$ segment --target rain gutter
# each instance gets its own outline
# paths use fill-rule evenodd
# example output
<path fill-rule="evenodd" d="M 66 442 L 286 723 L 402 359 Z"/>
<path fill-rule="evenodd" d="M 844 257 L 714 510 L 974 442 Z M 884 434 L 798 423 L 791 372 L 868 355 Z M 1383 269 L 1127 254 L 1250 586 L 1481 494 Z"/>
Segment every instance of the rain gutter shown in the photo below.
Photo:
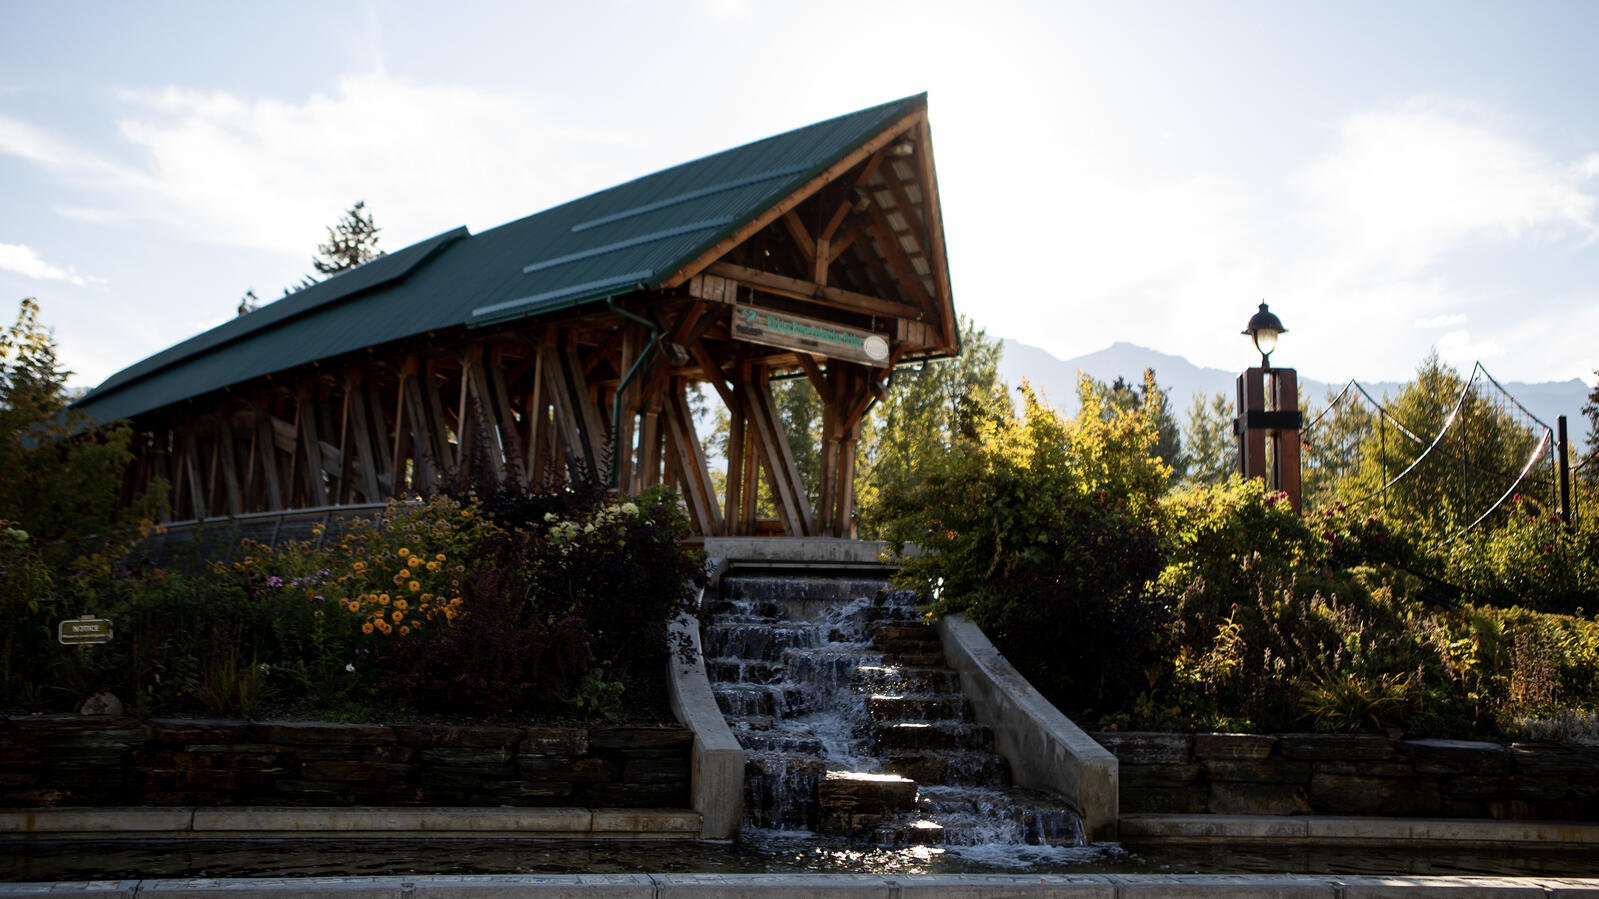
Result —
<path fill-rule="evenodd" d="M 608 485 L 612 488 L 618 488 L 618 461 L 620 454 L 620 428 L 622 397 L 648 357 L 660 342 L 662 334 L 659 328 L 652 322 L 616 305 L 612 296 L 606 296 L 605 302 L 608 309 L 649 329 L 651 335 L 649 341 L 618 385 L 613 401 L 611 428 L 611 463 L 609 468 Z"/>

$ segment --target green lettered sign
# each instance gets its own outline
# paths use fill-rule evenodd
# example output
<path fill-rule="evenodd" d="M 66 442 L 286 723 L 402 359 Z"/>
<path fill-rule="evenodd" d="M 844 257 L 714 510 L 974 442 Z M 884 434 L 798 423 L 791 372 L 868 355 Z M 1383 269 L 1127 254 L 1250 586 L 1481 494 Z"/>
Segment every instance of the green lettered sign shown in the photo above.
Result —
<path fill-rule="evenodd" d="M 61 621 L 58 626 L 58 638 L 61 643 L 69 645 L 84 644 L 98 644 L 110 642 L 113 633 L 111 620 L 85 616 L 80 618 Z"/>
<path fill-rule="evenodd" d="M 834 323 L 747 306 L 738 305 L 733 308 L 732 333 L 736 339 L 886 368 L 889 360 L 889 341 L 886 335 Z"/>

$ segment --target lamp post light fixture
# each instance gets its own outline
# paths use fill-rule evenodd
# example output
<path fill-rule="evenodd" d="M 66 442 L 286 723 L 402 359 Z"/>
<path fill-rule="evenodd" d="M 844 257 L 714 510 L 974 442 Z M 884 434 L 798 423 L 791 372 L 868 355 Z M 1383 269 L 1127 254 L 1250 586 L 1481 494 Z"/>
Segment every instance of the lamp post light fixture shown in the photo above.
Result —
<path fill-rule="evenodd" d="M 1262 370 L 1270 370 L 1269 356 L 1275 348 L 1278 336 L 1287 330 L 1276 315 L 1269 311 L 1267 303 L 1262 301 L 1257 312 L 1252 316 L 1242 334 L 1250 336 L 1256 349 L 1262 354 Z"/>

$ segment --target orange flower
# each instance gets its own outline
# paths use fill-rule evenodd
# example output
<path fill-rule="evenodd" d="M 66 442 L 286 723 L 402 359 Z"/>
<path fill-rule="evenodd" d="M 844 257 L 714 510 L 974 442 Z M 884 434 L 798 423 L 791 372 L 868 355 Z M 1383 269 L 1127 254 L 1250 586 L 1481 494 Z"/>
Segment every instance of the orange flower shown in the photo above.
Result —
<path fill-rule="evenodd" d="M 401 557 L 405 557 L 410 555 L 410 549 L 402 547 L 398 551 L 398 555 Z"/>
<path fill-rule="evenodd" d="M 411 556 L 407 561 L 407 566 L 413 568 L 424 564 L 424 560 L 419 556 Z"/>
<path fill-rule="evenodd" d="M 399 629 L 402 636 L 405 635 L 409 635 L 411 630 L 409 626 L 401 626 Z"/>
<path fill-rule="evenodd" d="M 442 562 L 446 561 L 447 556 L 443 553 L 438 553 L 435 557 L 435 561 L 443 563 Z"/>
<path fill-rule="evenodd" d="M 416 592 L 420 590 L 421 586 L 418 581 L 413 580 L 408 583 L 408 587 L 411 592 Z"/>
<path fill-rule="evenodd" d="M 404 617 L 405 613 L 400 610 L 396 610 L 391 613 L 392 620 L 397 623 L 401 621 Z"/>
<path fill-rule="evenodd" d="M 373 623 L 369 621 L 370 622 L 364 622 L 361 629 L 364 634 L 370 635 L 374 629 Z"/>
<path fill-rule="evenodd" d="M 394 602 L 394 607 L 397 609 L 404 610 L 408 608 L 408 602 L 404 599 L 399 599 Z"/>

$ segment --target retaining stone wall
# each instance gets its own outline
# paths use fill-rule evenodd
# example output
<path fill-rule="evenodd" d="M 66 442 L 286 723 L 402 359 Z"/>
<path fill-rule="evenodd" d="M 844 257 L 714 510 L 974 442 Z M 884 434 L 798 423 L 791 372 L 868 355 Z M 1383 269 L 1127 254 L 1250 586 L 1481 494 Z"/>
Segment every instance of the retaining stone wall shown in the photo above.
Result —
<path fill-rule="evenodd" d="M 176 719 L 166 720 L 58 715 L 0 718 L 0 807 L 109 805 L 126 806 L 522 806 L 620 808 L 689 808 L 691 732 L 684 728 L 474 727 L 356 725 L 322 723 Z"/>
<path fill-rule="evenodd" d="M 1239 814 L 1250 815 L 1367 815 L 1599 821 L 1599 747 L 1576 747 L 1551 744 L 1505 744 L 1452 740 L 1403 740 L 1375 734 L 1304 734 L 1266 735 L 1136 733 L 1094 733 L 1093 737 L 1119 758 L 1121 813 Z"/>

